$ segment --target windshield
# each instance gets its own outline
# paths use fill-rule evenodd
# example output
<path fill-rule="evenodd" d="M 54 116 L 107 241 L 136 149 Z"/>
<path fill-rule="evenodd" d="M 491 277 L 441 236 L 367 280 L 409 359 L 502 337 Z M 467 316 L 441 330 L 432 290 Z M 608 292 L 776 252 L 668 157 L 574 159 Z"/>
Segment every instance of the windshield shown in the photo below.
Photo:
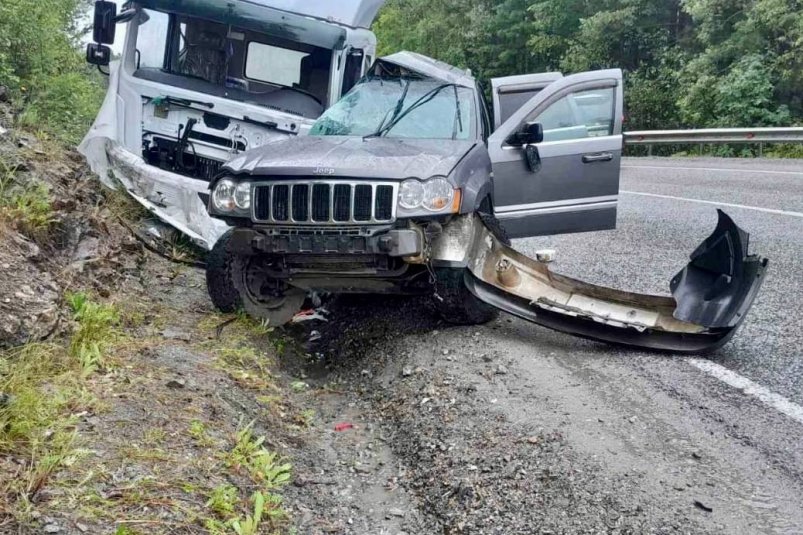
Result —
<path fill-rule="evenodd" d="M 368 78 L 356 86 L 336 104 L 321 116 L 310 131 L 310 135 L 365 136 L 420 139 L 452 139 L 465 140 L 472 139 L 474 134 L 474 91 L 469 88 L 448 84 L 432 79 L 388 78 Z"/>
<path fill-rule="evenodd" d="M 184 77 L 194 90 L 215 94 L 228 90 L 226 97 L 238 100 L 249 100 L 259 104 L 272 105 L 301 115 L 317 118 L 323 110 L 324 103 L 328 100 L 332 50 L 290 41 L 251 30 L 188 16 L 144 9 L 137 35 L 138 76 L 161 81 L 158 72 Z M 277 102 L 286 98 L 288 90 L 296 93 L 295 98 L 286 102 Z M 298 104 L 300 98 L 309 101 Z"/>

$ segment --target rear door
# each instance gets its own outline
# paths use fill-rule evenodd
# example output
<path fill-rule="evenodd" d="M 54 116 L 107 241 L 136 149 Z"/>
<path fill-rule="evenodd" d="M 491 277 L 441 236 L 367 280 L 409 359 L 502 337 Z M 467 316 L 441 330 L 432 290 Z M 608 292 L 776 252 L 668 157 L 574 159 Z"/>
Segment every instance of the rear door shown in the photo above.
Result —
<path fill-rule="evenodd" d="M 616 225 L 622 143 L 623 92 L 621 70 L 606 70 L 578 74 L 557 79 L 521 106 L 500 125 L 487 142 L 494 170 L 494 206 L 496 215 L 511 238 L 613 229 Z M 532 122 L 543 127 L 543 141 L 527 145 L 518 144 L 514 136 Z M 504 111 L 495 106 L 497 117 Z"/>
<path fill-rule="evenodd" d="M 548 85 L 561 78 L 563 74 L 556 72 L 551 73 L 531 74 L 492 79 L 492 87 L 494 112 L 494 128 L 497 129 L 519 109 Z"/>

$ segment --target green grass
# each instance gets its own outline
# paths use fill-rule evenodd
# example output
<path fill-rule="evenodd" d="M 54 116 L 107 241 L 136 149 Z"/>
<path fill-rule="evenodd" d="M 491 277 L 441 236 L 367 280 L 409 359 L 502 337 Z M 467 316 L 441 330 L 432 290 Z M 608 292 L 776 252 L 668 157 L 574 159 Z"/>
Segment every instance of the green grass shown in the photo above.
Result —
<path fill-rule="evenodd" d="M 0 511 L 25 519 L 30 512 L 32 500 L 56 471 L 75 462 L 82 454 L 76 447 L 76 414 L 93 407 L 95 400 L 82 383 L 79 365 L 63 348 L 48 344 L 30 344 L 21 348 L 0 353 L 0 391 L 9 398 L 0 408 L 0 454 L 13 456 L 23 462 L 15 474 L 0 474 Z"/>
<path fill-rule="evenodd" d="M 291 481 L 292 465 L 286 462 L 276 453 L 268 451 L 264 446 L 265 438 L 255 436 L 253 430 L 253 422 L 247 425 L 240 425 L 234 437 L 234 444 L 231 450 L 220 455 L 226 466 L 238 472 L 245 472 L 258 488 L 252 497 L 253 508 L 242 517 L 230 519 L 226 524 L 239 535 L 249 535 L 257 533 L 264 517 L 268 519 L 273 526 L 286 519 L 288 515 L 282 507 L 282 497 L 276 492 Z M 219 508 L 223 498 L 231 498 L 221 490 L 216 494 L 212 494 L 217 498 L 210 507 L 215 504 Z"/>
<path fill-rule="evenodd" d="M 219 518 L 223 520 L 230 520 L 235 516 L 237 508 L 239 504 L 239 490 L 231 484 L 221 484 L 210 493 L 206 506 L 209 509 Z"/>
<path fill-rule="evenodd" d="M 49 190 L 43 183 L 23 185 L 16 182 L 17 167 L 0 160 L 0 217 L 19 231 L 32 239 L 39 239 L 45 236 L 55 218 Z"/>
<path fill-rule="evenodd" d="M 77 326 L 70 343 L 70 354 L 77 359 L 85 376 L 92 374 L 105 366 L 104 352 L 121 337 L 117 329 L 120 322 L 120 315 L 115 306 L 92 302 L 85 293 L 67 294 L 66 299 L 73 312 L 73 317 Z"/>

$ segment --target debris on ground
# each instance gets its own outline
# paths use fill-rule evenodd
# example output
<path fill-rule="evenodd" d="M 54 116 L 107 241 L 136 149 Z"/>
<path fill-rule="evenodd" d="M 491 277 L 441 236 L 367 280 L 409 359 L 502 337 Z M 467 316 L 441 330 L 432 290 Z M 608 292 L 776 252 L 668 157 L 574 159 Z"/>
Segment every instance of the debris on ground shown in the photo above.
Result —
<path fill-rule="evenodd" d="M 329 312 L 324 308 L 317 309 L 310 309 L 304 310 L 298 313 L 292 318 L 291 323 L 296 324 L 302 323 L 310 321 L 319 321 L 328 322 L 326 316 Z"/>

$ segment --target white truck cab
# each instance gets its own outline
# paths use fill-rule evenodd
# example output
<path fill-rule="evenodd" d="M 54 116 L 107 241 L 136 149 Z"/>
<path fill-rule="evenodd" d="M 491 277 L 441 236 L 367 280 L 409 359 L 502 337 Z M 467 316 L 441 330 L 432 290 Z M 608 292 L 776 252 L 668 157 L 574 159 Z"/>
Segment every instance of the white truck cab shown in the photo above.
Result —
<path fill-rule="evenodd" d="M 119 15 L 114 2 L 95 2 L 95 43 L 89 45 L 87 59 L 100 67 L 111 64 L 109 90 L 95 123 L 79 148 L 93 169 L 109 187 L 124 187 L 138 202 L 209 250 L 226 230 L 226 225 L 207 216 L 209 182 L 232 156 L 279 138 L 306 133 L 315 120 L 361 78 L 375 58 L 376 38 L 368 28 L 385 0 L 231 0 L 224 2 L 209 0 L 144 0 L 127 3 Z M 128 24 L 120 61 L 110 62 L 116 24 Z"/>

